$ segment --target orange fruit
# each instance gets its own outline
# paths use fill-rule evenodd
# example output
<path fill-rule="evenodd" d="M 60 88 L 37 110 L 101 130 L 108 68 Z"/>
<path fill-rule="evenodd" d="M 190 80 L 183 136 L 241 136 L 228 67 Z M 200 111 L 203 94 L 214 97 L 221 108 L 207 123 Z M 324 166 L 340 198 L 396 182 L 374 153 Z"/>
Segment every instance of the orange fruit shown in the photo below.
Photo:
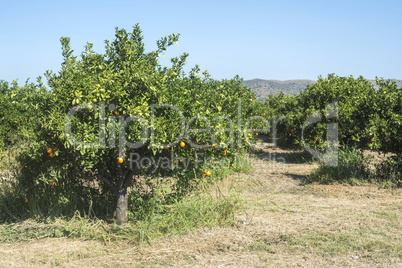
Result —
<path fill-rule="evenodd" d="M 118 163 L 122 164 L 124 161 L 122 157 L 119 157 L 118 159 Z"/>
<path fill-rule="evenodd" d="M 119 115 L 119 112 L 117 111 L 115 111 L 115 115 Z"/>
<path fill-rule="evenodd" d="M 225 156 L 227 155 L 227 151 L 226 150 L 222 152 L 222 155 Z"/>
<path fill-rule="evenodd" d="M 183 147 L 185 147 L 185 143 L 182 141 L 181 143 L 180 141 L 180 146 Z"/>
<path fill-rule="evenodd" d="M 55 186 L 55 181 L 54 180 L 50 180 L 49 183 L 49 185 L 53 186 L 54 184 Z"/>
<path fill-rule="evenodd" d="M 214 148 L 215 148 L 215 144 L 212 144 L 211 147 Z"/>
<path fill-rule="evenodd" d="M 52 158 L 56 156 L 55 155 L 52 151 L 52 153 L 49 154 L 51 155 L 48 155 Z"/>
<path fill-rule="evenodd" d="M 47 151 L 47 153 L 51 154 L 52 152 L 52 148 L 48 148 Z"/>
<path fill-rule="evenodd" d="M 234 167 L 234 164 L 231 164 L 231 167 Z"/>
<path fill-rule="evenodd" d="M 208 170 L 205 174 L 206 176 L 210 176 L 211 174 L 210 170 L 209 172 Z"/>
<path fill-rule="evenodd" d="M 255 134 L 258 136 L 258 133 Z"/>
<path fill-rule="evenodd" d="M 293 135 L 291 134 L 290 132 L 289 136 Z"/>
<path fill-rule="evenodd" d="M 28 199 L 26 199 L 25 198 L 24 203 L 28 203 Z"/>

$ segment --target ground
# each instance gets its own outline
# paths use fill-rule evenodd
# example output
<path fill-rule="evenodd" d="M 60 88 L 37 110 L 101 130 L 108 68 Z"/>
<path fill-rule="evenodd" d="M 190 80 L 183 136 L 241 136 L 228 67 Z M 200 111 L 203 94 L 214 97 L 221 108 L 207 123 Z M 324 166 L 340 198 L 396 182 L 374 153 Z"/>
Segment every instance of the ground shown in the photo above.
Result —
<path fill-rule="evenodd" d="M 375 185 L 331 185 L 303 184 L 303 180 L 310 171 L 317 167 L 317 163 L 300 161 L 301 154 L 276 148 L 271 144 L 262 141 L 257 148 L 258 154 L 250 158 L 253 163 L 255 171 L 250 174 L 237 174 L 220 183 L 219 189 L 224 193 L 231 189 L 237 189 L 244 199 L 244 207 L 237 213 L 238 224 L 233 227 L 206 229 L 178 236 L 162 238 L 145 245 L 132 245 L 122 242 L 85 241 L 76 239 L 58 238 L 51 238 L 8 244 L 0 244 L 0 267 L 153 267 L 164 266 L 187 267 L 286 267 L 290 266 L 323 267 L 402 267 L 402 189 L 380 189 Z"/>

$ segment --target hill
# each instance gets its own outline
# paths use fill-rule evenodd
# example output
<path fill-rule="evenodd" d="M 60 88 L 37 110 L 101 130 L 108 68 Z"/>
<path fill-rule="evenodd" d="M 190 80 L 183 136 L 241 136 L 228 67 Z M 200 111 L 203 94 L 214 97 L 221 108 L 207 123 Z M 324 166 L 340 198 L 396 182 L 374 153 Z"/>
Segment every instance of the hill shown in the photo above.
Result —
<path fill-rule="evenodd" d="M 300 90 L 304 90 L 307 86 L 312 84 L 317 81 L 311 80 L 271 80 L 255 79 L 250 80 L 246 80 L 242 83 L 250 88 L 254 92 L 257 94 L 257 100 L 264 100 L 271 94 L 275 95 L 281 93 L 279 92 L 284 92 L 285 95 L 293 95 L 298 94 Z M 390 80 L 394 80 L 400 89 L 402 86 L 402 80 L 392 79 Z M 374 86 L 378 89 L 375 80 L 369 80 Z"/>

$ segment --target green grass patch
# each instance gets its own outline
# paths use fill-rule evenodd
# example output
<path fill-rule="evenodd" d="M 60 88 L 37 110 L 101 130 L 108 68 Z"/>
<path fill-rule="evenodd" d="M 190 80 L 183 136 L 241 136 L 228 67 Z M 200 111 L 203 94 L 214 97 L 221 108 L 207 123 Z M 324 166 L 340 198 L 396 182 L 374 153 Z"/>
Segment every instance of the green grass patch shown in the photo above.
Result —
<path fill-rule="evenodd" d="M 338 155 L 332 154 L 328 156 L 327 155 L 328 159 L 338 157 L 338 166 L 330 166 L 323 162 L 320 162 L 320 166 L 309 175 L 306 182 L 331 183 L 337 182 L 340 183 L 346 183 L 353 184 L 358 181 L 370 181 L 372 178 L 371 173 L 368 168 L 369 158 L 364 156 L 362 152 L 347 147 L 343 147 L 338 151 Z"/>
<path fill-rule="evenodd" d="M 167 205 L 163 210 L 165 212 L 151 214 L 141 220 L 131 220 L 125 225 L 121 227 L 100 219 L 85 217 L 81 217 L 79 212 L 70 219 L 62 218 L 39 220 L 34 220 L 30 219 L 25 221 L 9 224 L 0 225 L 0 242 L 12 242 L 21 241 L 51 237 L 65 237 L 85 239 L 95 239 L 104 241 L 105 243 L 114 241 L 125 240 L 130 242 L 137 243 L 148 241 L 167 235 L 175 235 L 190 232 L 202 227 L 229 226 L 235 224 L 234 214 L 241 206 L 241 196 L 235 192 L 227 196 L 213 197 L 205 192 L 194 196 L 187 197 L 176 203 L 171 205 Z"/>
<path fill-rule="evenodd" d="M 310 232 L 290 238 L 288 241 L 288 250 L 292 252 L 309 252 L 323 256 L 331 257 L 336 256 L 345 255 L 358 252 L 361 257 L 372 258 L 386 257 L 391 258 L 396 258 L 401 257 L 402 248 L 401 239 L 400 239 L 386 235 L 374 235 L 368 230 L 350 230 L 346 232 L 340 232 L 318 231 Z"/>
<path fill-rule="evenodd" d="M 402 187 L 402 154 L 398 154 L 400 155 L 395 155 L 388 158 L 384 161 L 376 165 L 376 179 L 380 182 L 381 182 L 383 188 L 387 188 Z"/>

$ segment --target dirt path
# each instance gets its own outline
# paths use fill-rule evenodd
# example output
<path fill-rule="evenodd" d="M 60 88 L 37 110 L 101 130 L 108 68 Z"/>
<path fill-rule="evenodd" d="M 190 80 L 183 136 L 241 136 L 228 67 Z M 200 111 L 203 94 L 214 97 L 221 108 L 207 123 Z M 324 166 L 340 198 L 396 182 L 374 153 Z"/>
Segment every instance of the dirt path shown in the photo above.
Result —
<path fill-rule="evenodd" d="M 207 229 L 176 237 L 159 239 L 148 246 L 135 247 L 122 243 L 105 244 L 95 241 L 84 241 L 68 239 L 48 239 L 10 244 L 0 244 L 0 267 L 49 267 L 53 266 L 70 267 L 145 267 L 164 266 L 187 267 L 279 267 L 297 266 L 318 267 L 402 267 L 402 227 L 401 223 L 402 209 L 402 190 L 381 190 L 371 185 L 354 186 L 334 185 L 303 185 L 302 180 L 317 164 L 306 164 L 299 160 L 300 155 L 272 147 L 272 144 L 262 143 L 258 145 L 259 156 L 253 159 L 255 170 L 253 174 L 238 174 L 220 184 L 221 189 L 238 188 L 244 196 L 245 206 L 238 215 L 239 223 L 236 227 Z"/>

